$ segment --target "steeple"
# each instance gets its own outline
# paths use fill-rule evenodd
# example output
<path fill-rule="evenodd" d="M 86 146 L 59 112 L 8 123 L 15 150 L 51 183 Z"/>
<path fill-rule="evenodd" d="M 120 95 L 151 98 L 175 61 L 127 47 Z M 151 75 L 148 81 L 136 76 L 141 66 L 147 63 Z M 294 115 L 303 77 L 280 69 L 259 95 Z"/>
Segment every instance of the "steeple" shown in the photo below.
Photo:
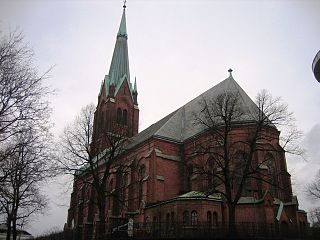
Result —
<path fill-rule="evenodd" d="M 124 4 L 123 8 L 123 12 L 122 16 L 121 21 L 118 32 L 117 37 L 121 36 L 126 37 L 127 37 L 126 24 L 126 20 L 125 11 L 126 7 Z"/>
<path fill-rule="evenodd" d="M 138 95 L 137 90 L 137 83 L 135 82 L 134 84 L 130 82 L 129 59 L 128 54 L 128 44 L 127 42 L 128 38 L 126 26 L 126 6 L 124 1 L 123 11 L 120 24 L 116 39 L 114 50 L 108 74 L 105 77 L 99 93 L 97 110 L 95 112 L 92 142 L 92 146 L 93 152 L 98 151 L 97 149 L 101 149 L 109 146 L 104 137 L 105 132 L 115 132 L 115 126 L 121 127 L 125 132 L 124 134 L 128 137 L 132 137 L 138 133 L 139 119 L 139 110 L 137 98 Z"/>
<path fill-rule="evenodd" d="M 111 63 L 109 71 L 108 77 L 106 76 L 105 86 L 108 91 L 109 85 L 113 82 L 115 86 L 115 95 L 116 95 L 123 82 L 123 81 L 127 81 L 130 87 L 130 74 L 129 67 L 128 46 L 127 41 L 128 37 L 126 27 L 126 5 L 123 6 L 123 11 L 119 28 L 118 32 L 115 46 Z"/>

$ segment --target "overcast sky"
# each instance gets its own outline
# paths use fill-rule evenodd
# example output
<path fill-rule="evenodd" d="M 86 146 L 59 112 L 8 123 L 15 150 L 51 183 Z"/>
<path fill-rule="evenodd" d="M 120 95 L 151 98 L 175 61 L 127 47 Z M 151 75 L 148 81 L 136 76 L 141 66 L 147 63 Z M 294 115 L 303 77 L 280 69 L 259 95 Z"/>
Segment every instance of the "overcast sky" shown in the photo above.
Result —
<path fill-rule="evenodd" d="M 303 192 L 304 186 L 311 180 L 320 166 L 320 84 L 314 78 L 311 68 L 312 60 L 320 48 L 320 0 L 310 1 L 257 1 L 153 0 L 129 0 L 126 9 L 131 79 L 137 77 L 140 114 L 140 131 L 221 81 L 228 77 L 227 69 L 232 68 L 234 78 L 253 100 L 260 89 L 266 89 L 274 96 L 281 96 L 295 115 L 298 127 L 306 134 L 302 144 L 307 148 L 309 157 L 307 162 L 288 156 L 288 167 L 292 173 L 301 208 L 308 210 L 312 205 Z M 91 102 L 97 103 L 97 98 L 101 82 L 108 72 L 122 12 L 122 1 L 67 0 L 38 0 L 12 1 L 0 0 L 0 29 L 6 33 L 17 28 L 23 31 L 26 41 L 35 52 L 36 64 L 40 70 L 44 71 L 54 65 L 48 84 L 59 91 L 52 99 L 53 113 L 52 119 L 55 124 L 54 133 L 58 136 L 66 124 L 70 122 L 83 106 Z M 52 200 L 51 207 L 47 215 L 32 223 L 29 229 L 33 234 L 40 234 L 54 228 L 62 229 L 66 220 L 67 208 L 59 205 L 68 203 L 70 195 L 54 189 L 62 188 L 57 184 L 53 184 L 46 189 Z"/>

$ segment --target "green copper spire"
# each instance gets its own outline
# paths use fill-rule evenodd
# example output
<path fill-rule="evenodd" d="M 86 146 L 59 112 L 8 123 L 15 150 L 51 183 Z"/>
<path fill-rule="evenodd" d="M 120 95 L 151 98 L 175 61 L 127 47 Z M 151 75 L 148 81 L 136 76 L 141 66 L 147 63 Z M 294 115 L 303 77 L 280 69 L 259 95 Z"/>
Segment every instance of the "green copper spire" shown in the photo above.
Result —
<path fill-rule="evenodd" d="M 119 37 L 119 36 L 123 37 L 127 37 L 126 23 L 126 19 L 125 12 L 126 6 L 124 2 L 123 11 L 123 12 L 120 25 L 119 28 L 117 36 Z"/>
<path fill-rule="evenodd" d="M 116 42 L 108 75 L 109 75 L 111 82 L 115 83 L 116 91 L 115 95 L 116 94 L 121 85 L 124 80 L 128 81 L 129 86 L 130 84 L 130 77 L 129 64 L 128 49 L 127 38 L 126 25 L 125 8 L 125 4 L 124 6 L 121 21 L 119 29 L 117 36 Z"/>
<path fill-rule="evenodd" d="M 124 1 L 123 11 L 120 24 L 119 29 L 117 36 L 114 50 L 108 75 L 105 75 L 104 84 L 106 95 L 110 94 L 109 93 L 109 86 L 112 85 L 115 87 L 114 97 L 116 95 L 124 82 L 127 82 L 128 86 L 132 97 L 133 89 L 132 84 L 130 81 L 130 77 L 129 64 L 127 36 L 126 23 L 126 17 L 125 13 L 126 7 L 126 1 Z M 100 90 L 100 95 L 102 92 L 102 87 Z"/>

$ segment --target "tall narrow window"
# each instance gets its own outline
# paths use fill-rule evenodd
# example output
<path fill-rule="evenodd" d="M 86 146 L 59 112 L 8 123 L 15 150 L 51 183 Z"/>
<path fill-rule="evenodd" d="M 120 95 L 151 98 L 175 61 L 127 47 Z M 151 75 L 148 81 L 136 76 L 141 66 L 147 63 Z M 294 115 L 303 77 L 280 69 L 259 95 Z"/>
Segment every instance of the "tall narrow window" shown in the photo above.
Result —
<path fill-rule="evenodd" d="M 183 223 L 184 225 L 188 225 L 189 223 L 189 212 L 188 211 L 184 211 L 183 214 Z"/>
<path fill-rule="evenodd" d="M 187 180 L 188 188 L 191 192 L 192 188 L 192 183 L 191 178 L 193 174 L 193 165 L 191 164 L 190 163 L 187 167 L 187 173 L 188 171 Z"/>
<path fill-rule="evenodd" d="M 214 212 L 213 215 L 213 226 L 218 226 L 218 216 L 217 212 Z"/>
<path fill-rule="evenodd" d="M 267 155 L 265 157 L 265 162 L 268 168 L 268 178 L 267 180 L 269 184 L 269 190 L 272 196 L 276 197 L 276 186 L 277 182 L 276 177 L 275 164 L 273 155 L 271 153 L 267 153 Z"/>
<path fill-rule="evenodd" d="M 139 170 L 139 205 L 142 199 L 143 193 L 143 181 L 145 177 L 145 165 L 142 165 Z"/>
<path fill-rule="evenodd" d="M 191 225 L 197 225 L 198 221 L 198 218 L 197 211 L 193 210 L 191 213 Z"/>
<path fill-rule="evenodd" d="M 121 124 L 122 116 L 122 112 L 121 108 L 118 108 L 117 111 L 117 123 L 120 124 Z"/>
<path fill-rule="evenodd" d="M 123 176 L 122 183 L 122 199 L 123 201 L 125 206 L 129 205 L 128 204 L 127 197 L 127 191 L 128 179 L 128 175 L 126 172 Z"/>
<path fill-rule="evenodd" d="M 122 123 L 123 125 L 127 125 L 127 114 L 128 116 L 127 111 L 125 108 L 123 111 L 122 119 Z"/>
<path fill-rule="evenodd" d="M 214 171 L 215 165 L 214 160 L 212 156 L 210 156 L 207 161 L 207 169 L 208 167 L 207 174 L 207 181 L 208 187 L 213 189 L 214 188 L 216 187 L 214 181 Z"/>
<path fill-rule="evenodd" d="M 236 191 L 237 191 L 240 184 L 244 175 L 244 173 L 245 167 L 247 163 L 248 157 L 246 153 L 242 151 L 238 151 L 235 156 L 235 160 L 234 158 L 235 163 L 235 167 L 233 177 L 235 179 Z"/>
<path fill-rule="evenodd" d="M 210 211 L 208 211 L 207 214 L 207 224 L 210 225 L 212 224 L 212 216 Z"/>

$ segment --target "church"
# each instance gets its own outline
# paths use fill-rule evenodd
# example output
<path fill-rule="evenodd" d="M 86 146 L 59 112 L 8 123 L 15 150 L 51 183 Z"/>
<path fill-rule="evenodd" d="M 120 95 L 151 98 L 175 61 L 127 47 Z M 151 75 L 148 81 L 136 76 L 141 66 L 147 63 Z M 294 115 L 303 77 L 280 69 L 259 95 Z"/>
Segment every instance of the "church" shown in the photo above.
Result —
<path fill-rule="evenodd" d="M 126 129 L 126 147 L 116 161 L 129 165 L 136 163 L 134 170 L 124 173 L 111 173 L 105 191 L 118 194 L 111 195 L 106 198 L 105 220 L 110 234 L 120 227 L 126 227 L 129 220 L 133 221 L 133 235 L 164 237 L 176 236 L 183 237 L 199 236 L 197 230 L 201 229 L 207 235 L 223 236 L 229 224 L 229 209 L 223 184 L 213 191 L 211 187 L 219 171 L 223 171 L 222 167 L 208 164 L 207 170 L 200 172 L 199 162 L 210 158 L 209 154 L 194 154 L 199 143 L 208 141 L 208 134 L 205 128 L 194 123 L 194 117 L 202 111 L 198 104 L 205 99 L 212 99 L 227 93 L 236 93 L 245 115 L 237 124 L 232 136 L 240 141 L 245 141 L 251 128 L 250 113 L 254 112 L 257 106 L 235 80 L 230 69 L 227 78 L 139 133 L 139 110 L 137 81 L 130 78 L 128 51 L 128 39 L 126 25 L 126 10 L 124 6 L 120 25 L 109 71 L 102 83 L 98 97 L 98 102 L 94 118 L 92 142 L 92 150 L 108 148 L 108 144 L 102 139 L 103 129 L 111 130 L 114 122 Z M 239 233 L 254 234 L 260 229 L 262 235 L 268 234 L 274 236 L 287 234 L 291 229 L 296 236 L 305 234 L 308 224 L 306 212 L 299 209 L 297 197 L 292 194 L 290 175 L 287 171 L 285 154 L 279 143 L 279 132 L 274 126 L 265 130 L 271 140 L 260 144 L 269 146 L 256 154 L 254 158 L 262 174 L 275 169 L 283 174 L 274 178 L 277 182 L 278 188 L 260 179 L 247 181 L 236 204 L 235 219 Z M 89 195 L 81 191 L 79 180 L 75 177 L 66 226 L 66 229 L 77 229 L 82 239 L 94 239 L 96 231 L 95 226 L 97 211 L 84 205 L 89 202 Z M 232 155 L 235 161 L 240 161 L 243 156 L 237 151 Z M 117 190 L 121 186 L 120 194 Z"/>

